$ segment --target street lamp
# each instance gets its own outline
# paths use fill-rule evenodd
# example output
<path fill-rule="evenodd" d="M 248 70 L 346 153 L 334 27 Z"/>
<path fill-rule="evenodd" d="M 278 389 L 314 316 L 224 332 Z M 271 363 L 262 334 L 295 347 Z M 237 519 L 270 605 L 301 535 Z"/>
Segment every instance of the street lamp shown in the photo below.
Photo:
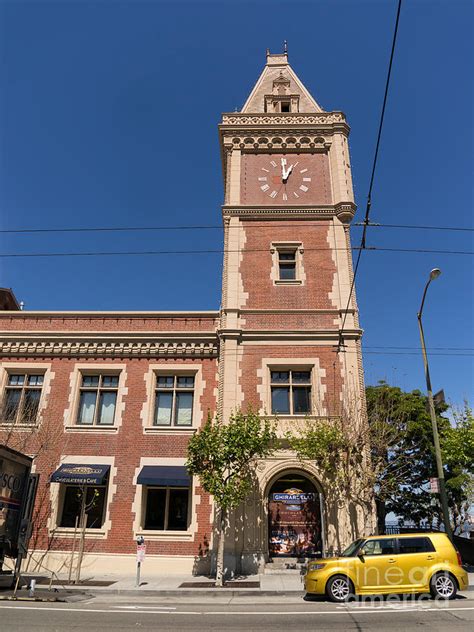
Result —
<path fill-rule="evenodd" d="M 437 268 L 431 270 L 429 278 L 424 289 L 420 310 L 417 315 L 419 327 L 425 374 L 428 395 L 429 409 L 431 418 L 436 460 L 439 485 L 439 489 L 443 518 L 447 535 L 452 540 L 453 536 L 451 526 L 448 507 L 443 466 L 438 431 L 437 423 L 430 376 L 423 329 L 422 322 L 422 314 L 427 290 L 431 282 L 440 276 L 441 270 Z"/>

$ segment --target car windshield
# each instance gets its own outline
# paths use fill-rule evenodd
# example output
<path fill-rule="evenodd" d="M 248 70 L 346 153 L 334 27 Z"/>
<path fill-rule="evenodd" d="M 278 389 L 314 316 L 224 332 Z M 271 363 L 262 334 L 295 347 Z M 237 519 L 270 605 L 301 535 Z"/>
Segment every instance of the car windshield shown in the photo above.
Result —
<path fill-rule="evenodd" d="M 357 552 L 364 540 L 362 539 L 357 539 L 352 543 L 342 552 L 341 557 L 355 557 Z"/>

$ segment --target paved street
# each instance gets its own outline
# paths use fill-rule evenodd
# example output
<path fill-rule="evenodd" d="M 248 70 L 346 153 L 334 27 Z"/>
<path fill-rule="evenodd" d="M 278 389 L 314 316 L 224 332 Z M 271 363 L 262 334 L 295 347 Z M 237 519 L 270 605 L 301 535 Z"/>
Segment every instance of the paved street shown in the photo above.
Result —
<path fill-rule="evenodd" d="M 287 602 L 284 597 L 266 599 L 264 603 L 255 604 L 255 600 L 229 599 L 227 603 L 213 600 L 204 601 L 197 595 L 193 600 L 170 601 L 153 599 L 94 598 L 82 603 L 48 603 L 4 602 L 0 603 L 1 630 L 47 632 L 81 630 L 91 632 L 113 630 L 158 630 L 162 632 L 186 630 L 198 631 L 223 630 L 267 631 L 272 630 L 413 630 L 429 625 L 430 631 L 469 630 L 474 627 L 474 600 L 460 598 L 448 604 L 440 604 L 430 600 L 410 600 L 404 604 L 385 602 L 375 604 L 356 602 L 341 606 L 323 602 L 306 602 L 292 598 Z"/>

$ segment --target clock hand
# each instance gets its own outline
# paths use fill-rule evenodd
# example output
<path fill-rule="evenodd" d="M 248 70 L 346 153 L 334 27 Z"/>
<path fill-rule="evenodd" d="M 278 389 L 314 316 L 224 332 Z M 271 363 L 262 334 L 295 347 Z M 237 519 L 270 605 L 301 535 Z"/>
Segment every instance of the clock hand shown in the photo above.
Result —
<path fill-rule="evenodd" d="M 283 182 L 286 178 L 286 168 L 285 170 L 286 162 L 287 162 L 285 158 L 281 158 L 281 165 L 282 173 L 281 177 Z"/>
<path fill-rule="evenodd" d="M 290 165 L 290 167 L 285 172 L 283 176 L 282 177 L 284 183 L 286 183 L 291 172 L 292 172 L 293 166 L 294 165 Z"/>

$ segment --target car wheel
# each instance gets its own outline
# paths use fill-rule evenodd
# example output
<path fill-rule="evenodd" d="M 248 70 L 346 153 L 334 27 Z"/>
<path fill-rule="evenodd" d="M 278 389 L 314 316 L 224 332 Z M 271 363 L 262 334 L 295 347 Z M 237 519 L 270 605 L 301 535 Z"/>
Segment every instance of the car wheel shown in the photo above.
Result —
<path fill-rule="evenodd" d="M 350 579 L 342 575 L 338 575 L 331 578 L 327 584 L 326 591 L 328 597 L 331 601 L 341 603 L 347 601 L 354 596 L 354 590 L 353 585 Z"/>
<path fill-rule="evenodd" d="M 430 591 L 433 597 L 433 598 L 448 599 L 452 599 L 456 596 L 457 588 L 456 580 L 448 573 L 438 573 L 433 576 L 430 582 Z"/>

